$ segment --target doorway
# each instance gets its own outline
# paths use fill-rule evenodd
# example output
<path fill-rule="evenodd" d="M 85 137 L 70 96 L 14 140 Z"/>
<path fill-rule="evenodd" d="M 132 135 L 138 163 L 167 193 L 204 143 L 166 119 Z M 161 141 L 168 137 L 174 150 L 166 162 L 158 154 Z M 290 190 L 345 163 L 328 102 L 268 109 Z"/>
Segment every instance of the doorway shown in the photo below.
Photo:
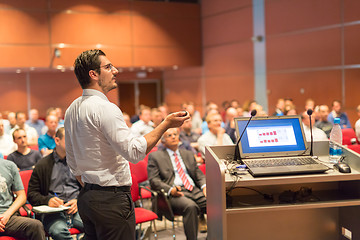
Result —
<path fill-rule="evenodd" d="M 122 111 L 127 113 L 131 116 L 136 115 L 134 114 L 139 114 L 138 110 L 140 105 L 145 105 L 151 108 L 157 107 L 161 102 L 161 87 L 160 80 L 134 80 L 132 81 L 122 82 L 118 82 L 119 94 L 119 104 Z"/>

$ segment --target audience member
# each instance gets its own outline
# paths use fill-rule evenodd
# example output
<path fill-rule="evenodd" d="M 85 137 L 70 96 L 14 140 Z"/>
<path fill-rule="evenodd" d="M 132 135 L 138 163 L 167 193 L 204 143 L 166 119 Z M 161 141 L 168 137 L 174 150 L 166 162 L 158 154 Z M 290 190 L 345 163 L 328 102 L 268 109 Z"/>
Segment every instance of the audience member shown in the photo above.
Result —
<path fill-rule="evenodd" d="M 0 159 L 0 184 L 1 188 L 0 195 L 0 236 L 10 236 L 23 239 L 34 240 L 45 240 L 45 233 L 42 225 L 40 221 L 27 217 L 23 217 L 18 214 L 18 210 L 26 203 L 26 196 L 22 182 L 18 171 L 16 165 L 12 162 L 5 160 Z M 16 195 L 16 198 L 13 196 Z"/>
<path fill-rule="evenodd" d="M 0 118 L 3 122 L 4 128 L 4 132 L 9 135 L 10 135 L 10 124 L 9 120 L 5 119 L 4 118 L 3 114 L 1 112 L 0 114 Z"/>
<path fill-rule="evenodd" d="M 151 109 L 148 107 L 143 107 L 141 108 L 139 117 L 140 119 L 131 126 L 131 131 L 136 137 L 143 136 L 150 132 L 154 129 L 153 127 L 154 123 L 151 120 Z"/>
<path fill-rule="evenodd" d="M 251 112 L 251 111 L 255 109 L 257 105 L 257 102 L 254 100 L 250 100 L 249 102 L 249 100 L 245 102 L 243 106 L 243 116 L 245 117 L 249 117 Z"/>
<path fill-rule="evenodd" d="M 41 131 L 42 129 L 45 125 L 44 121 L 41 119 L 39 119 L 39 114 L 37 109 L 31 109 L 29 113 L 29 120 L 26 121 L 26 124 L 29 126 L 34 128 L 37 132 L 38 136 L 42 135 Z"/>
<path fill-rule="evenodd" d="M 35 164 L 40 160 L 42 156 L 41 155 L 38 151 L 30 149 L 28 146 L 27 139 L 27 135 L 24 129 L 15 129 L 13 133 L 13 140 L 17 145 L 17 150 L 12 153 L 8 155 L 7 160 L 9 160 L 15 163 L 19 169 L 20 171 L 33 169 Z"/>
<path fill-rule="evenodd" d="M 220 112 L 221 118 L 222 116 L 222 121 L 225 122 L 226 122 L 226 111 L 230 106 L 230 102 L 226 100 L 224 101 L 223 101 L 221 105 L 222 107 L 221 111 Z"/>
<path fill-rule="evenodd" d="M 55 147 L 56 146 L 55 141 L 55 136 L 58 125 L 58 117 L 54 115 L 48 115 L 46 118 L 46 125 L 48 129 L 47 133 L 39 137 L 38 142 L 39 150 L 43 156 L 45 156 L 51 153 Z"/>
<path fill-rule="evenodd" d="M 273 116 L 282 116 L 286 114 L 284 114 L 285 108 L 285 100 L 283 98 L 279 98 L 277 101 L 276 107 L 275 109 L 275 113 L 274 111 Z"/>
<path fill-rule="evenodd" d="M 206 211 L 206 183 L 205 176 L 197 166 L 193 153 L 189 151 L 178 149 L 179 140 L 178 129 L 174 128 L 166 130 L 162 138 L 162 142 L 166 148 L 163 150 L 159 150 L 150 154 L 148 162 L 148 173 L 150 184 L 152 189 L 158 191 L 162 189 L 168 193 L 170 204 L 174 213 L 183 216 L 183 224 L 186 238 L 190 240 L 196 240 L 198 232 L 198 215 L 202 216 L 200 222 L 201 226 L 200 231 L 206 232 L 206 225 L 204 215 L 203 215 Z M 222 117 L 218 115 L 220 119 Z"/>
<path fill-rule="evenodd" d="M 25 123 L 26 121 L 26 114 L 23 112 L 17 112 L 16 115 L 16 125 L 11 131 L 11 135 L 15 129 L 23 129 L 26 131 L 27 141 L 28 145 L 33 146 L 37 145 L 38 143 L 38 136 L 37 132 L 34 128 L 29 126 Z"/>
<path fill-rule="evenodd" d="M 287 106 L 284 112 L 284 115 L 288 115 L 286 116 L 293 115 L 297 115 L 297 113 L 295 105 L 291 105 Z"/>
<path fill-rule="evenodd" d="M 228 134 L 233 142 L 234 143 L 236 143 L 237 139 L 236 141 L 235 131 L 236 133 L 235 127 L 235 123 L 234 118 L 239 116 L 236 114 L 238 113 L 236 109 L 232 107 L 229 107 L 226 111 L 226 117 L 225 130 L 226 134 Z"/>
<path fill-rule="evenodd" d="M 197 134 L 201 134 L 202 132 L 201 128 L 202 122 L 201 116 L 199 112 L 196 109 L 195 111 L 195 106 L 193 102 L 187 102 L 183 104 L 183 110 L 185 110 L 190 114 L 192 123 L 192 130 L 196 132 Z"/>
<path fill-rule="evenodd" d="M 193 130 L 192 129 L 192 123 L 191 119 L 184 121 L 183 125 L 180 128 L 180 141 L 186 141 L 190 143 L 193 148 L 198 149 L 198 143 L 197 145 L 198 138 L 201 136 Z"/>
<path fill-rule="evenodd" d="M 9 129 L 5 129 L 6 133 L 10 134 L 10 135 L 12 134 L 12 130 L 16 127 L 16 113 L 14 112 L 9 112 L 7 115 L 7 119 L 8 119 L 10 126 L 9 124 Z"/>
<path fill-rule="evenodd" d="M 309 109 L 314 110 L 315 106 L 315 101 L 312 99 L 310 98 L 306 100 L 305 103 L 305 109 L 303 110 L 307 111 Z"/>
<path fill-rule="evenodd" d="M 332 104 L 332 109 L 331 113 L 328 116 L 328 121 L 333 124 L 334 124 L 334 118 L 338 117 L 339 119 L 340 117 L 340 125 L 342 129 L 347 128 L 351 128 L 351 125 L 347 115 L 345 112 L 342 112 L 342 105 L 340 101 L 338 100 L 334 100 Z"/>
<path fill-rule="evenodd" d="M 357 110 L 357 114 L 359 118 L 356 122 L 355 125 L 355 130 L 358 141 L 360 142 L 360 105 L 358 105 L 356 109 Z"/>
<path fill-rule="evenodd" d="M 132 125 L 130 118 L 130 115 L 124 112 L 123 113 L 123 118 L 126 124 L 130 129 Z"/>
<path fill-rule="evenodd" d="M 60 107 L 56 107 L 55 109 L 56 115 L 58 119 L 58 128 L 63 127 L 64 125 L 64 121 L 63 117 L 62 110 Z"/>
<path fill-rule="evenodd" d="M 164 120 L 169 113 L 168 106 L 167 107 L 166 103 L 163 103 L 159 105 L 158 108 L 161 112 L 162 113 L 162 117 Z"/>
<path fill-rule="evenodd" d="M 233 145 L 233 143 L 231 139 L 228 134 L 225 133 L 225 129 L 221 127 L 221 123 L 222 123 L 220 114 L 216 113 L 214 114 L 210 114 L 206 117 L 206 121 L 208 125 L 209 129 L 209 131 L 208 131 L 201 136 L 198 140 L 199 149 L 202 155 L 202 157 L 205 157 L 205 146 L 222 145 Z"/>
<path fill-rule="evenodd" d="M 216 114 L 220 114 L 219 113 L 217 109 L 209 109 L 211 110 L 207 111 L 207 115 L 205 116 L 205 120 L 202 122 L 201 129 L 202 134 L 204 134 L 209 131 L 208 123 L 207 123 L 206 119 L 208 115 Z M 222 120 L 221 123 L 221 127 L 225 128 L 225 124 Z"/>
<path fill-rule="evenodd" d="M 328 121 L 329 109 L 330 108 L 326 105 L 320 105 L 319 108 L 319 117 L 320 117 L 318 121 L 316 122 L 314 126 L 320 129 L 325 132 L 328 138 L 330 137 L 330 133 L 332 129 L 333 125 L 333 124 Z"/>
<path fill-rule="evenodd" d="M 16 151 L 16 145 L 13 141 L 10 135 L 6 134 L 4 130 L 4 128 L 3 119 L 0 119 L 0 153 L 4 156 L 6 156 L 15 151 Z"/>
<path fill-rule="evenodd" d="M 46 205 L 50 207 L 57 207 L 61 206 L 70 207 L 66 212 L 59 212 L 48 214 L 38 214 L 35 216 L 41 220 L 47 233 L 54 239 L 67 239 L 72 240 L 72 238 L 68 228 L 73 226 L 83 232 L 83 223 L 78 212 L 77 201 L 77 197 L 80 191 L 80 185 L 73 174 L 71 172 L 66 162 L 65 137 L 65 129 L 62 127 L 57 130 L 55 138 L 56 147 L 53 152 L 40 160 L 36 165 L 29 183 L 28 194 L 28 200 L 33 206 Z M 69 216 L 72 221 L 72 226 L 67 226 L 67 220 Z"/>
<path fill-rule="evenodd" d="M 55 107 L 51 107 L 47 109 L 46 113 L 46 117 L 50 115 L 56 116 L 57 118 L 58 113 Z M 42 129 L 42 131 L 41 129 L 42 135 L 43 135 L 47 133 L 48 129 L 48 128 L 46 124 Z M 63 125 L 58 124 L 57 129 L 61 127 L 63 127 Z"/>
<path fill-rule="evenodd" d="M 161 111 L 157 108 L 152 108 L 151 111 L 151 120 L 153 123 L 153 128 L 157 127 L 163 120 L 163 117 Z"/>
<path fill-rule="evenodd" d="M 313 116 L 312 117 L 311 121 L 312 129 L 313 141 L 328 141 L 328 139 L 324 131 L 314 126 L 315 120 Z M 310 120 L 309 116 L 306 111 L 302 113 L 301 117 L 302 119 L 305 136 L 307 141 L 310 142 L 311 140 L 310 124 Z"/>

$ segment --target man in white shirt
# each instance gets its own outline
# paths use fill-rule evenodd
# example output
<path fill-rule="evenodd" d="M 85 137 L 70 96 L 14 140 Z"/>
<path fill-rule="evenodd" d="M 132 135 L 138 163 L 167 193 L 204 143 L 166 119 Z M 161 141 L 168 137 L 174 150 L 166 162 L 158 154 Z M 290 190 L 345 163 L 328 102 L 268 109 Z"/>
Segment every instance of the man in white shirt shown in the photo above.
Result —
<path fill-rule="evenodd" d="M 13 130 L 20 128 L 20 129 L 24 129 L 26 132 L 27 137 L 29 146 L 34 146 L 38 144 L 38 134 L 35 128 L 29 126 L 25 123 L 26 121 L 26 114 L 23 112 L 17 112 L 16 115 L 16 121 L 17 125 L 11 130 L 11 134 L 15 131 Z"/>
<path fill-rule="evenodd" d="M 216 113 L 214 114 L 210 114 L 206 117 L 206 121 L 208 125 L 209 130 L 205 133 L 198 139 L 198 143 L 199 149 L 203 157 L 205 157 L 205 146 L 211 146 L 218 145 L 216 146 L 225 145 L 233 145 L 233 142 L 228 134 L 225 133 L 225 128 L 221 127 L 222 119 L 220 114 Z"/>
<path fill-rule="evenodd" d="M 322 130 L 314 126 L 315 122 L 315 118 L 312 116 L 311 122 L 312 128 L 313 137 L 313 141 L 328 141 L 328 139 L 326 133 Z M 309 115 L 308 115 L 306 111 L 302 113 L 301 117 L 302 119 L 305 136 L 307 141 L 310 142 L 311 140 L 310 121 Z"/>
<path fill-rule="evenodd" d="M 135 224 L 134 205 L 131 199 L 130 187 L 132 183 L 130 170 L 128 161 L 135 163 L 143 158 L 155 145 L 167 128 L 180 127 L 185 120 L 189 119 L 189 115 L 179 112 L 168 115 L 160 125 L 151 132 L 142 137 L 135 137 L 127 126 L 123 118 L 121 110 L 107 99 L 106 94 L 117 87 L 116 78 L 118 71 L 101 50 L 87 50 L 80 54 L 75 61 L 74 71 L 84 93 L 70 105 L 65 114 L 66 146 L 67 162 L 71 170 L 78 180 L 84 186 L 78 197 L 78 209 L 84 224 L 85 239 L 135 239 Z"/>
<path fill-rule="evenodd" d="M 359 118 L 356 122 L 355 125 L 355 130 L 358 141 L 360 141 L 360 105 L 358 105 L 356 109 L 357 109 L 357 114 Z"/>
<path fill-rule="evenodd" d="M 132 133 L 136 136 L 143 136 L 148 133 L 152 131 L 154 129 L 153 125 L 154 125 L 152 121 L 151 120 L 151 109 L 148 107 L 145 106 L 141 108 L 139 117 L 140 119 L 134 123 L 132 124 L 131 129 Z"/>
<path fill-rule="evenodd" d="M 15 151 L 16 151 L 16 145 L 13 141 L 12 137 L 10 135 L 6 134 L 4 130 L 4 126 L 3 119 L 0 119 L 0 155 L 6 156 Z"/>

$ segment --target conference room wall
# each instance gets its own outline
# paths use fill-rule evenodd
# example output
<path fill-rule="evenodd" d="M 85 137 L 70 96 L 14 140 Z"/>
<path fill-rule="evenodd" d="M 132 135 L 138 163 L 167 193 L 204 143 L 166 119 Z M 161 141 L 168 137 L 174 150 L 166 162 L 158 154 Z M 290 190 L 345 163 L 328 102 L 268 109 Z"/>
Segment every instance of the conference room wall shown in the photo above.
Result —
<path fill-rule="evenodd" d="M 354 0 L 265 0 L 265 42 L 266 50 L 267 90 L 269 113 L 273 112 L 278 98 L 288 97 L 293 99 L 298 111 L 302 112 L 306 98 L 313 98 L 317 104 L 326 104 L 331 105 L 332 100 L 339 99 L 345 102 L 345 109 L 353 125 L 358 118 L 355 109 L 360 102 L 360 96 L 357 92 L 360 78 L 360 48 L 358 44 L 360 37 L 360 16 L 357 11 L 360 7 L 360 1 Z M 254 98 L 254 63 L 253 43 L 251 39 L 253 34 L 252 1 L 229 1 L 225 4 L 219 0 L 202 1 L 203 55 L 203 67 L 187 75 L 185 70 L 178 73 L 165 73 L 165 88 L 169 92 L 181 88 L 181 82 L 187 78 L 191 78 L 194 85 L 201 89 L 201 96 L 197 95 L 190 100 L 202 99 L 201 103 L 196 101 L 198 109 L 203 109 L 204 103 L 210 100 L 220 104 L 225 100 L 237 99 L 241 101 Z M 165 96 L 171 105 L 176 106 L 186 99 L 180 94 L 177 99 L 169 94 Z"/>

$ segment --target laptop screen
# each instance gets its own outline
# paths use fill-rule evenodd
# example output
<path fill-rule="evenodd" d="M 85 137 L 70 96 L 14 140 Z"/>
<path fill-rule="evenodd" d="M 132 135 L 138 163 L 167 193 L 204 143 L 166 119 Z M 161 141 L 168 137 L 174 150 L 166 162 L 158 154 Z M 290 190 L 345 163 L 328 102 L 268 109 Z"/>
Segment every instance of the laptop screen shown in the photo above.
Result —
<path fill-rule="evenodd" d="M 253 118 L 245 131 L 240 143 L 239 146 L 240 153 L 242 158 L 264 157 L 275 156 L 291 156 L 302 155 L 306 151 L 307 147 L 303 130 L 300 116 L 272 116 L 268 117 L 259 117 Z M 235 121 L 237 136 L 240 136 L 244 129 L 249 119 L 250 118 L 235 118 Z"/>

